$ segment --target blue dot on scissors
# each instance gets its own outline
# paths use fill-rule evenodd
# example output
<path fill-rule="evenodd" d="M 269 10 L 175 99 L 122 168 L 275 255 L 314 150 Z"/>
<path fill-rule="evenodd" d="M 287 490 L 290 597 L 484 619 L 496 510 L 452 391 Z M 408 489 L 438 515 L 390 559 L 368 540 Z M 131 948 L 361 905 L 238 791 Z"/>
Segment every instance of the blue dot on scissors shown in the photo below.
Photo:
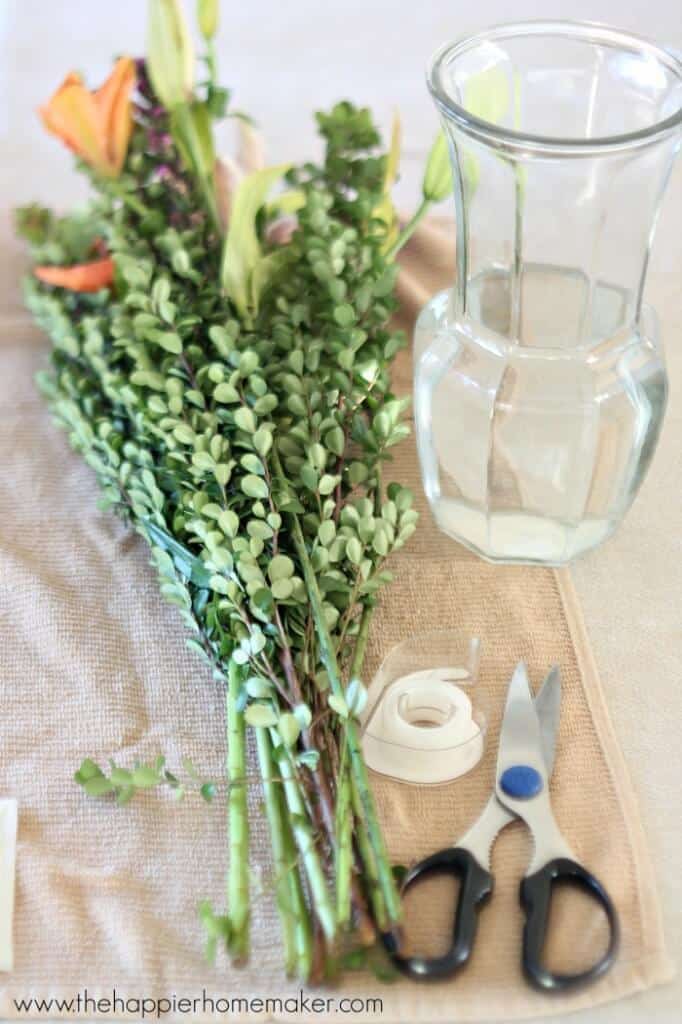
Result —
<path fill-rule="evenodd" d="M 539 793 L 543 787 L 542 777 L 536 769 L 527 765 L 515 765 L 505 770 L 500 778 L 500 786 L 504 793 L 511 797 L 521 799 L 530 799 Z"/>

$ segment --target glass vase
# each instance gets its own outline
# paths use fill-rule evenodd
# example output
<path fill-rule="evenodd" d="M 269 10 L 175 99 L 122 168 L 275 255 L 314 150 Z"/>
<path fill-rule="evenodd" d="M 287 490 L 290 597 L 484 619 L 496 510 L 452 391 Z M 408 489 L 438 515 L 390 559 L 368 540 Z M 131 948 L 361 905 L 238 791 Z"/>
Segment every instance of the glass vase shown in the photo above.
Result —
<path fill-rule="evenodd" d="M 501 26 L 442 48 L 432 61 L 428 82 L 448 139 L 453 167 L 456 222 L 456 280 L 452 289 L 435 296 L 422 310 L 415 329 L 415 416 L 424 487 L 437 522 L 445 532 L 488 560 L 561 565 L 602 543 L 623 519 L 651 462 L 665 410 L 667 382 L 656 317 L 641 301 L 654 226 L 682 133 L 682 64 L 673 54 L 638 37 L 588 23 L 534 22 Z"/>

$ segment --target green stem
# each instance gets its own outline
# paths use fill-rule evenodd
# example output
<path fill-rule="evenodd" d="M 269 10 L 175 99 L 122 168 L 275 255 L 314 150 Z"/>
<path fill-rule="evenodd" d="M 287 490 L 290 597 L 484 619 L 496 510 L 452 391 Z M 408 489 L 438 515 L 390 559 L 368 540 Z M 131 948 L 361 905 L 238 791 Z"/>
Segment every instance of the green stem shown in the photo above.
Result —
<path fill-rule="evenodd" d="M 328 941 L 333 941 L 336 929 L 335 915 L 324 872 L 315 844 L 314 835 L 310 825 L 309 817 L 295 772 L 290 753 L 281 741 L 276 730 L 272 729 L 270 733 L 273 744 L 274 754 L 282 781 L 289 812 L 293 835 L 303 863 L 310 887 L 315 912 Z"/>
<path fill-rule="evenodd" d="M 390 922 L 398 925 L 402 916 L 400 897 L 393 875 L 384 839 L 378 820 L 361 747 L 357 723 L 350 718 L 345 723 L 346 735 L 354 777 L 372 849 L 374 854 L 379 882 Z M 301 564 L 315 622 L 321 658 L 328 675 L 332 692 L 337 696 L 343 697 L 344 691 L 333 643 L 324 615 L 323 602 L 316 575 L 311 563 L 299 519 L 295 513 L 289 513 L 294 544 Z M 272 456 L 278 474 L 282 480 L 286 480 L 277 451 Z"/>
<path fill-rule="evenodd" d="M 364 606 L 361 615 L 360 624 L 350 668 L 351 677 L 359 678 L 362 671 L 369 635 L 370 627 L 375 605 L 371 598 Z M 375 473 L 374 506 L 376 517 L 381 516 L 383 494 L 381 466 L 377 465 Z"/>
<path fill-rule="evenodd" d="M 242 962 L 247 958 L 249 946 L 249 884 L 248 849 L 249 829 L 246 784 L 245 722 L 243 712 L 238 710 L 237 703 L 242 683 L 240 667 L 231 659 L 228 666 L 227 711 L 228 749 L 227 767 L 229 788 L 228 793 L 229 863 L 227 887 L 228 910 L 231 924 L 231 934 L 229 944 L 230 954 L 236 962 Z"/>
<path fill-rule="evenodd" d="M 275 781 L 269 735 L 266 729 L 256 727 L 255 731 L 258 759 L 263 782 L 266 815 L 269 825 L 276 882 L 276 893 L 281 923 L 285 966 L 287 975 L 292 976 L 297 965 L 298 956 L 296 944 L 296 922 L 291 903 L 291 893 L 289 881 L 290 864 L 287 857 L 279 789 L 279 783 Z"/>
<path fill-rule="evenodd" d="M 432 205 L 432 201 L 423 197 L 414 214 L 402 229 L 395 241 L 386 253 L 386 260 L 391 261 L 409 240 L 419 224 L 426 214 Z"/>
<path fill-rule="evenodd" d="M 287 864 L 287 875 L 290 891 L 290 903 L 295 923 L 295 934 L 297 958 L 297 976 L 303 981 L 307 981 L 311 974 L 313 963 L 313 940 L 310 915 L 303 891 L 298 862 L 298 856 L 288 815 L 288 808 L 283 788 L 280 784 L 278 790 L 278 798 L 283 825 L 284 850 Z"/>
<path fill-rule="evenodd" d="M 218 77 L 217 72 L 217 62 L 216 49 L 213 40 L 207 40 L 206 62 L 209 76 L 209 82 L 211 87 L 214 88 L 217 86 Z"/>
<path fill-rule="evenodd" d="M 365 604 L 361 615 L 360 624 L 350 668 L 351 677 L 356 678 L 360 677 L 364 661 L 369 636 L 369 632 L 374 609 L 374 604 Z"/>
<path fill-rule="evenodd" d="M 348 759 L 347 746 L 344 742 L 339 771 L 338 793 L 336 815 L 335 871 L 336 881 L 336 906 L 337 922 L 340 927 L 348 927 L 351 919 L 351 888 L 353 861 L 352 839 L 353 821 L 351 810 L 351 781 L 348 769 Z"/>
<path fill-rule="evenodd" d="M 210 123 L 197 125 L 195 107 L 190 107 L 186 102 L 173 108 L 171 119 L 171 129 L 184 160 L 195 179 L 203 198 L 205 206 L 218 233 L 222 231 L 217 203 L 213 176 L 214 168 L 213 140 L 210 134 Z"/>
<path fill-rule="evenodd" d="M 362 806 L 354 780 L 351 780 L 351 796 L 353 809 L 355 817 L 355 836 L 363 868 L 364 883 L 370 902 L 376 925 L 380 932 L 387 932 L 388 924 L 386 906 L 376 868 L 376 861 L 367 829 Z"/>

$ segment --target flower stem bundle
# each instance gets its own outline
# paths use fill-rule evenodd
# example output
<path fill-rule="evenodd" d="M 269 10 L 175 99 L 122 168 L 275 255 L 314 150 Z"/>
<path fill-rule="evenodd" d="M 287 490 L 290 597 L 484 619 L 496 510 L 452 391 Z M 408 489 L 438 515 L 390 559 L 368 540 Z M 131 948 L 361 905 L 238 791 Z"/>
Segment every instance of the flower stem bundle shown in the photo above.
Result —
<path fill-rule="evenodd" d="M 36 206 L 20 211 L 18 226 L 31 243 L 38 272 L 26 281 L 26 302 L 53 342 L 51 368 L 40 380 L 56 419 L 97 476 L 106 503 L 147 540 L 164 599 L 176 606 L 190 633 L 189 646 L 208 663 L 225 692 L 228 796 L 227 913 L 201 908 L 212 950 L 221 939 L 235 963 L 248 959 L 251 898 L 247 788 L 256 762 L 272 847 L 272 891 L 280 914 L 284 968 L 303 979 L 329 977 L 347 957 L 400 929 L 400 903 L 360 747 L 358 719 L 366 696 L 360 678 L 376 594 L 391 578 L 385 562 L 416 529 L 411 492 L 397 483 L 381 484 L 391 448 L 406 436 L 405 403 L 390 391 L 390 366 L 404 339 L 388 325 L 394 310 L 396 218 L 386 204 L 387 161 L 368 111 L 343 103 L 317 118 L 326 151 L 322 164 L 259 170 L 241 179 L 227 215 L 220 216 L 202 133 L 216 102 L 214 51 L 205 101 L 187 93 L 187 54 L 164 82 L 138 61 L 130 141 L 120 175 L 90 171 L 97 195 L 86 213 L 59 218 Z M 102 287 L 79 290 L 43 268 L 84 267 L 92 256 L 112 261 L 112 279 Z M 163 3 L 151 20 L 160 36 L 151 52 L 172 47 L 174 4 Z M 296 223 L 284 245 L 271 228 L 285 209 Z M 160 100 L 152 81 L 172 98 L 172 110 Z M 215 31 L 212 8 L 202 13 Z"/>

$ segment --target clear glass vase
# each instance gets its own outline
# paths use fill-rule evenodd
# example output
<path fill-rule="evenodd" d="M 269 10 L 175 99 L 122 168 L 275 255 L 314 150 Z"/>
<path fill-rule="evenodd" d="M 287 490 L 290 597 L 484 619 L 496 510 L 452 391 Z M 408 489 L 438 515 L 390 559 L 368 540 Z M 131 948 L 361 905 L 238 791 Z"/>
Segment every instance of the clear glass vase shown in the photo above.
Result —
<path fill-rule="evenodd" d="M 641 300 L 654 226 L 682 132 L 682 63 L 673 54 L 640 38 L 588 23 L 536 22 L 502 26 L 440 49 L 432 62 L 428 82 L 448 136 L 453 167 L 456 214 L 456 280 L 453 289 L 435 296 L 420 313 L 415 332 L 415 414 L 424 487 L 440 528 L 479 554 L 493 561 L 562 564 L 601 543 L 624 517 L 649 466 L 664 415 L 667 382 L 655 315 Z"/>

